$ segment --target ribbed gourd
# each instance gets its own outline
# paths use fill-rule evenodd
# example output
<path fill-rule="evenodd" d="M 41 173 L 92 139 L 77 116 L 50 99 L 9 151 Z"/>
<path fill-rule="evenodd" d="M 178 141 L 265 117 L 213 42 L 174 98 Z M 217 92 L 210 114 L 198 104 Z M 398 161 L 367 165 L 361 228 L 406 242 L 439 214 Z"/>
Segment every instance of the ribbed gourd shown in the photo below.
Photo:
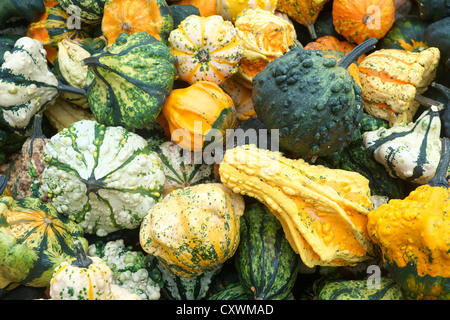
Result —
<path fill-rule="evenodd" d="M 160 198 L 165 179 L 164 173 L 161 162 L 155 152 L 150 149 L 146 140 L 140 136 L 120 127 L 108 127 L 91 120 L 81 120 L 51 137 L 44 150 L 44 159 L 46 167 L 42 175 L 41 193 L 48 196 L 50 200 L 57 210 L 80 224 L 87 233 L 102 236 L 121 229 L 132 229 L 138 227 L 149 210 Z"/>
<path fill-rule="evenodd" d="M 419 300 L 448 300 L 450 296 L 450 221 L 448 217 L 450 199 L 449 186 L 446 178 L 450 157 L 450 141 L 445 136 L 442 140 L 442 151 L 440 161 L 434 177 L 427 184 L 416 187 L 405 199 L 394 199 L 374 210 L 369 213 L 367 227 L 372 241 L 380 247 L 385 269 L 389 272 L 390 277 L 402 287 L 408 299 Z"/>
<path fill-rule="evenodd" d="M 404 123 L 398 123 L 389 128 L 382 128 L 372 131 L 368 131 L 362 134 L 363 143 L 369 154 L 377 161 L 382 164 L 392 177 L 419 184 L 423 184 L 427 183 L 429 179 L 433 177 L 439 162 L 441 147 L 440 137 L 441 133 L 441 125 L 440 114 L 436 107 L 432 106 L 421 114 L 414 122 Z"/>
<path fill-rule="evenodd" d="M 91 56 L 82 61 L 88 66 L 88 73 L 86 79 L 86 94 L 89 105 L 97 121 L 102 124 L 109 126 L 121 126 L 131 131 L 138 129 L 143 129 L 155 123 L 167 97 L 172 89 L 176 71 L 174 58 L 165 44 L 145 32 L 130 34 L 122 33 L 108 50 Z"/>
<path fill-rule="evenodd" d="M 235 193 L 220 183 L 197 185 L 181 189 L 177 189 L 168 194 L 149 211 L 140 226 L 140 245 L 145 252 L 156 257 L 166 270 L 178 276 L 187 278 L 196 276 L 219 269 L 225 261 L 232 257 L 237 249 L 240 238 L 240 217 L 244 213 L 245 204 L 242 196 Z"/>
<path fill-rule="evenodd" d="M 363 106 L 361 89 L 346 70 L 353 61 L 374 47 L 377 39 L 370 39 L 356 47 L 337 63 L 335 58 L 325 58 L 322 52 L 315 50 L 306 50 L 296 47 L 270 63 L 253 78 L 253 105 L 259 119 L 265 124 L 268 129 L 279 129 L 279 147 L 300 156 L 316 156 L 330 154 L 343 148 L 351 141 L 354 131 L 358 128 L 362 118 Z"/>
<path fill-rule="evenodd" d="M 436 69 L 439 63 L 440 55 L 439 48 L 431 47 L 420 52 L 416 52 L 394 49 L 384 49 L 378 50 L 368 55 L 359 65 L 359 77 L 363 94 L 364 106 L 364 110 L 368 113 L 376 117 L 389 121 L 390 125 L 402 122 L 411 122 L 419 106 L 419 102 L 416 101 L 416 95 L 425 92 L 430 84 L 436 76 Z"/>
<path fill-rule="evenodd" d="M 285 236 L 282 225 L 266 206 L 257 202 L 246 208 L 244 215 L 241 217 L 241 240 L 235 258 L 236 269 L 238 270 L 240 281 L 244 288 L 251 294 L 253 299 L 258 300 L 281 300 L 285 299 L 290 295 L 297 278 L 300 258 L 298 254 L 293 250 Z"/>
<path fill-rule="evenodd" d="M 79 241 L 85 249 L 88 244 L 81 227 L 61 214 L 49 203 L 44 202 L 37 198 L 27 198 L 15 200 L 11 197 L 2 197 L 0 201 L 0 291 L 5 290 L 9 291 L 20 285 L 25 285 L 35 287 L 48 287 L 54 269 L 61 263 L 75 256 L 75 243 Z"/>
<path fill-rule="evenodd" d="M 369 181 L 358 173 L 344 170 L 332 169 L 317 165 L 310 165 L 302 159 L 296 160 L 284 157 L 281 153 L 257 148 L 253 145 L 244 145 L 227 150 L 219 167 L 219 172 L 222 183 L 237 193 L 253 197 L 268 207 L 280 222 L 291 246 L 306 266 L 313 267 L 317 265 L 326 266 L 352 265 L 369 259 L 374 256 L 373 247 L 366 229 L 367 215 L 374 206 L 370 196 Z"/>
<path fill-rule="evenodd" d="M 66 11 L 72 11 L 77 14 L 79 19 L 84 23 L 89 24 L 100 24 L 104 11 L 104 7 L 107 0 L 58 0 L 58 1 L 62 8 Z"/>

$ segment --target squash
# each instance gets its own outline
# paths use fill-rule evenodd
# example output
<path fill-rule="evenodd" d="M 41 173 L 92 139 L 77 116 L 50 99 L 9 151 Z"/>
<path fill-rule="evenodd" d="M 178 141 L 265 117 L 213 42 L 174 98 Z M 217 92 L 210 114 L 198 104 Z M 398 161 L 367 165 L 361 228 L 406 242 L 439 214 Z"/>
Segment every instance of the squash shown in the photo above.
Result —
<path fill-rule="evenodd" d="M 230 96 L 225 93 L 217 84 L 209 81 L 198 81 L 187 87 L 173 90 L 166 100 L 162 110 L 163 115 L 168 124 L 171 136 L 171 140 L 187 151 L 201 151 L 209 145 L 214 148 L 218 147 L 222 148 L 222 144 L 226 139 L 226 130 L 234 128 L 237 124 L 237 117 L 233 102 Z"/>
<path fill-rule="evenodd" d="M 419 52 L 412 52 L 403 50 L 391 49 L 384 49 L 378 50 L 368 55 L 359 66 L 359 76 L 363 93 L 364 109 L 366 112 L 376 117 L 389 121 L 391 127 L 396 123 L 406 122 L 405 123 L 411 122 L 419 106 L 419 102 L 416 101 L 417 94 L 424 93 L 435 77 L 440 55 L 439 49 L 432 47 Z"/>
<path fill-rule="evenodd" d="M 175 189 L 154 206 L 144 218 L 140 228 L 140 245 L 145 252 L 156 257 L 166 270 L 178 276 L 188 278 L 195 277 L 207 272 L 211 272 L 220 268 L 224 262 L 234 255 L 240 241 L 240 217 L 244 213 L 245 204 L 242 196 L 234 193 L 229 189 L 220 183 L 209 183 L 196 185 L 181 189 Z"/>
<path fill-rule="evenodd" d="M 171 4 L 169 7 L 172 13 L 173 23 L 173 29 L 176 29 L 182 21 L 190 15 L 195 15 L 200 16 L 200 12 L 198 7 L 192 5 Z"/>
<path fill-rule="evenodd" d="M 424 21 L 437 21 L 450 16 L 450 8 L 446 0 L 416 0 L 419 10 L 419 14 L 420 18 Z"/>
<path fill-rule="evenodd" d="M 166 296 L 173 300 L 202 300 L 207 294 L 212 280 L 221 269 L 221 267 L 216 270 L 206 272 L 194 277 L 183 277 L 176 275 L 166 269 L 160 262 L 157 266 L 161 273 L 164 284 L 163 291 L 165 292 Z"/>
<path fill-rule="evenodd" d="M 302 0 L 298 1 L 292 0 L 277 0 L 276 10 L 287 14 L 291 18 L 300 24 L 305 26 L 308 30 L 312 40 L 316 39 L 317 37 L 314 26 L 314 23 L 328 0 L 316 0 L 312 1 L 308 0 Z"/>
<path fill-rule="evenodd" d="M 37 114 L 34 116 L 33 127 L 33 134 L 23 143 L 20 153 L 20 157 L 18 162 L 12 162 L 8 170 L 8 188 L 10 191 L 13 198 L 18 199 L 33 197 L 39 198 L 41 195 L 39 191 L 41 176 L 45 166 L 43 159 L 43 150 L 49 139 L 43 134 L 41 124 L 43 115 Z"/>
<path fill-rule="evenodd" d="M 385 268 L 389 274 L 403 289 L 407 298 L 416 300 L 429 299 L 442 299 L 448 300 L 450 296 L 450 268 L 449 249 L 450 239 L 450 222 L 447 216 L 450 200 L 449 186 L 446 178 L 450 157 L 450 141 L 446 137 L 442 139 L 441 156 L 438 167 L 434 176 L 427 184 L 416 187 L 405 199 L 393 199 L 369 213 L 367 227 L 372 241 L 380 247 Z"/>
<path fill-rule="evenodd" d="M 33 21 L 41 14 L 46 11 L 45 10 L 44 0 L 3 0 L 0 4 L 0 29 L 4 28 L 12 18 L 20 18 L 24 19 L 29 22 Z"/>
<path fill-rule="evenodd" d="M 150 208 L 159 200 L 165 179 L 164 172 L 160 161 L 155 152 L 150 150 L 145 139 L 121 127 L 107 127 L 91 120 L 81 120 L 51 137 L 44 150 L 44 159 L 46 167 L 42 175 L 41 193 L 47 196 L 58 211 L 78 223 L 86 233 L 102 236 L 121 229 L 134 229 L 140 224 Z"/>
<path fill-rule="evenodd" d="M 197 81 L 210 81 L 218 85 L 237 72 L 238 65 L 242 56 L 243 49 L 237 36 L 237 30 L 230 21 L 226 21 L 219 15 L 215 15 L 207 17 L 200 17 L 192 14 L 182 21 L 177 28 L 170 32 L 169 40 L 171 53 L 176 57 L 176 66 L 179 79 L 191 84 Z"/>
<path fill-rule="evenodd" d="M 213 15 L 217 15 L 218 14 L 217 9 L 217 1 L 212 0 L 182 0 L 175 3 L 178 5 L 192 5 L 198 8 L 199 11 L 201 16 L 206 17 Z"/>
<path fill-rule="evenodd" d="M 340 150 L 349 143 L 362 118 L 363 106 L 361 88 L 354 82 L 353 78 L 346 70 L 353 61 L 366 52 L 374 47 L 377 39 L 372 39 L 356 47 L 338 62 L 333 58 L 324 57 L 323 52 L 316 50 L 306 50 L 296 47 L 270 63 L 253 78 L 253 105 L 258 117 L 267 128 L 279 130 L 279 147 L 300 156 L 324 156 Z"/>
<path fill-rule="evenodd" d="M 121 33 L 135 34 L 141 32 L 146 32 L 154 37 L 158 40 L 166 44 L 170 33 L 173 28 L 173 19 L 171 10 L 165 0 L 134 0 L 132 4 L 125 0 L 108 0 L 105 5 L 101 25 L 102 33 L 106 38 L 108 43 L 108 47 L 111 47 Z"/>
<path fill-rule="evenodd" d="M 183 152 L 183 149 L 175 143 L 171 141 L 165 141 L 155 149 L 162 163 L 166 179 L 162 192 L 162 196 L 164 196 L 175 189 L 183 188 L 198 184 L 216 182 L 212 165 L 204 163 L 197 163 L 195 157 L 194 153 Z"/>
<path fill-rule="evenodd" d="M 252 292 L 253 300 L 283 300 L 291 293 L 297 278 L 299 266 L 299 256 L 291 247 L 285 236 L 282 225 L 266 206 L 261 203 L 257 202 L 246 208 L 244 214 L 241 219 L 240 228 L 241 240 L 236 255 L 235 260 L 236 268 L 239 274 L 240 282 L 248 292 Z"/>
<path fill-rule="evenodd" d="M 0 66 L 0 94 L 2 97 L 0 104 L 0 124 L 22 135 L 27 135 L 31 128 L 32 124 L 31 120 L 35 114 L 42 111 L 48 103 L 53 102 L 56 97 L 63 91 L 67 91 L 81 93 L 85 91 L 68 86 L 62 85 L 48 67 L 43 46 L 39 41 L 27 37 L 23 37 L 16 41 L 13 49 L 5 53 L 4 58 L 5 62 Z"/>
<path fill-rule="evenodd" d="M 253 107 L 252 96 L 252 89 L 244 86 L 240 82 L 236 77 L 232 77 L 221 83 L 220 87 L 232 98 L 234 106 L 236 110 L 237 116 L 237 121 L 244 121 L 252 117 L 257 115 Z"/>
<path fill-rule="evenodd" d="M 436 107 L 432 106 L 421 114 L 415 122 L 403 123 L 398 123 L 388 129 L 384 128 L 380 128 L 376 130 L 363 133 L 362 137 L 364 145 L 369 154 L 373 156 L 375 160 L 382 164 L 391 176 L 400 179 L 418 184 L 423 184 L 427 183 L 429 179 L 433 177 L 439 161 L 439 157 L 441 150 L 441 144 L 439 140 L 441 133 L 441 125 L 440 114 Z"/>
<path fill-rule="evenodd" d="M 245 0 L 241 1 L 237 0 L 216 0 L 216 7 L 217 13 L 225 19 L 234 23 L 237 16 L 242 12 L 248 9 L 254 9 L 258 8 L 274 13 L 277 5 L 277 0 L 263 0 L 259 1 L 251 0 Z"/>
<path fill-rule="evenodd" d="M 14 36 L 16 35 L 10 36 L 3 35 L 1 36 L 0 37 L 0 65 L 4 63 L 4 54 L 7 52 L 12 50 L 16 41 L 22 37 L 20 36 Z"/>
<path fill-rule="evenodd" d="M 236 76 L 243 85 L 249 88 L 252 88 L 254 76 L 264 68 L 269 62 L 274 60 L 288 51 L 290 47 L 295 45 L 295 30 L 292 24 L 286 20 L 268 11 L 261 9 L 248 9 L 236 16 L 235 25 L 238 31 L 237 35 L 243 47 L 243 53 Z"/>
<path fill-rule="evenodd" d="M 76 246 L 76 256 L 68 261 L 63 262 L 57 266 L 51 279 L 49 293 L 51 300 L 142 300 L 138 295 L 130 292 L 126 289 L 113 284 L 113 273 L 111 269 L 104 260 L 98 257 L 87 257 L 84 247 Z"/>
<path fill-rule="evenodd" d="M 74 11 L 78 15 L 78 19 L 87 24 L 97 25 L 101 23 L 104 12 L 104 7 L 107 0 L 57 0 L 61 6 L 66 12 L 70 11 L 74 7 L 78 9 Z"/>
<path fill-rule="evenodd" d="M 448 73 L 448 68 L 450 68 L 450 17 L 448 17 L 432 23 L 428 25 L 424 32 L 425 43 L 426 42 L 428 46 L 435 47 L 439 48 L 441 55 L 441 59 L 442 63 L 446 66 Z"/>
<path fill-rule="evenodd" d="M 240 282 L 234 282 L 236 283 L 231 283 L 226 286 L 223 290 L 219 291 L 208 297 L 208 300 L 252 300 L 253 296 L 252 292 L 247 290 Z"/>
<path fill-rule="evenodd" d="M 321 289 L 318 296 L 318 300 L 405 300 L 401 287 L 392 279 L 388 277 L 381 277 L 379 280 L 379 288 L 370 288 L 368 285 L 368 280 L 347 280 L 335 281 L 325 284 Z"/>
<path fill-rule="evenodd" d="M 396 20 L 391 28 L 388 32 L 378 43 L 378 48 L 383 49 L 396 49 L 417 52 L 419 52 L 430 47 L 425 41 L 424 33 L 428 25 L 428 24 L 416 16 L 406 16 L 397 20 Z"/>
<path fill-rule="evenodd" d="M 343 40 L 342 41 L 335 37 L 331 36 L 324 36 L 319 38 L 314 41 L 307 44 L 303 49 L 310 50 L 319 50 L 323 53 L 325 57 L 334 57 L 338 61 L 344 57 L 349 52 L 356 47 L 356 45 L 347 41 Z M 357 60 L 350 64 L 348 68 L 348 72 L 353 78 L 356 84 L 360 85 L 358 64 L 362 62 L 367 55 L 363 54 Z"/>
<path fill-rule="evenodd" d="M 38 19 L 30 24 L 27 29 L 27 36 L 40 41 L 44 46 L 44 47 L 47 52 L 47 58 L 52 64 L 57 55 L 57 46 L 59 42 L 66 38 L 73 39 L 81 39 L 91 37 L 91 34 L 94 32 L 91 26 L 85 25 L 81 28 L 75 28 L 71 29 L 67 28 L 67 21 L 70 19 L 71 15 L 61 7 L 58 1 L 49 1 L 45 3 L 45 13 L 39 16 Z"/>
<path fill-rule="evenodd" d="M 368 39 L 373 38 L 379 39 L 383 38 L 392 26 L 395 20 L 395 9 L 394 0 L 372 0 L 362 1 L 340 0 L 335 0 L 332 7 L 333 23 L 337 32 L 346 38 L 348 42 L 353 42 L 359 44 Z"/>
<path fill-rule="evenodd" d="M 219 172 L 222 183 L 236 193 L 246 195 L 255 199 L 266 205 L 280 222 L 286 237 L 294 251 L 299 254 L 302 261 L 309 268 L 319 265 L 326 266 L 352 265 L 370 259 L 374 254 L 373 247 L 366 230 L 367 216 L 373 206 L 370 196 L 369 181 L 358 173 L 308 164 L 302 159 L 295 160 L 284 157 L 281 153 L 257 148 L 253 145 L 242 145 L 226 151 L 219 168 Z"/>
<path fill-rule="evenodd" d="M 122 126 L 131 131 L 138 129 L 143 129 L 155 122 L 172 88 L 176 72 L 175 61 L 168 47 L 146 32 L 141 32 L 130 35 L 124 32 L 119 36 L 114 44 L 106 51 L 95 54 L 82 61 L 89 67 L 86 79 L 86 93 L 89 106 L 98 122 L 108 126 Z"/>
<path fill-rule="evenodd" d="M 2 259 L 0 261 L 0 289 L 10 290 L 20 285 L 25 285 L 35 287 L 47 287 L 50 282 L 54 268 L 64 261 L 71 259 L 75 254 L 75 242 L 79 241 L 83 247 L 87 249 L 87 241 L 83 236 L 83 231 L 79 225 L 60 214 L 56 210 L 51 204 L 44 202 L 37 198 L 27 198 L 15 200 L 11 197 L 2 197 L 0 201 L 0 250 Z"/>

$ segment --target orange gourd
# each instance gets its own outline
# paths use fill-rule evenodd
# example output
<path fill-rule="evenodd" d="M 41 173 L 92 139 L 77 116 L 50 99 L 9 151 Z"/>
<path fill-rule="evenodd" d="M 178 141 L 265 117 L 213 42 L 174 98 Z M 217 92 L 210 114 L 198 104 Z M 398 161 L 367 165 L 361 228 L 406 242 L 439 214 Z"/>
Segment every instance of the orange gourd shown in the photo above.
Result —
<path fill-rule="evenodd" d="M 175 3 L 178 5 L 192 5 L 196 6 L 199 10 L 202 17 L 207 17 L 213 15 L 217 15 L 217 5 L 215 0 L 182 0 Z"/>
<path fill-rule="evenodd" d="M 394 0 L 363 0 L 359 1 L 343 0 L 334 0 L 332 9 L 333 23 L 337 32 L 343 36 L 349 41 L 359 44 L 371 38 L 381 39 L 389 30 L 392 26 L 395 20 L 395 9 Z"/>

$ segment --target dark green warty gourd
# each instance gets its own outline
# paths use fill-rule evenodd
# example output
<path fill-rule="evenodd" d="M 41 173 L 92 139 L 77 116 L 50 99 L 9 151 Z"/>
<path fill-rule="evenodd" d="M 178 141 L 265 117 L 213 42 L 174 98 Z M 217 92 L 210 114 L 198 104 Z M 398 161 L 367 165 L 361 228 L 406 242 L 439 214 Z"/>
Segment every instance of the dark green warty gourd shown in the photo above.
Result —
<path fill-rule="evenodd" d="M 258 117 L 268 129 L 279 129 L 279 147 L 300 156 L 324 156 L 340 150 L 350 143 L 354 132 L 359 126 L 362 119 L 363 107 L 362 92 L 346 69 L 351 63 L 361 55 L 374 48 L 377 39 L 369 39 L 358 46 L 338 62 L 333 58 L 324 57 L 319 50 L 306 50 L 297 47 L 268 64 L 254 79 L 252 101 Z"/>

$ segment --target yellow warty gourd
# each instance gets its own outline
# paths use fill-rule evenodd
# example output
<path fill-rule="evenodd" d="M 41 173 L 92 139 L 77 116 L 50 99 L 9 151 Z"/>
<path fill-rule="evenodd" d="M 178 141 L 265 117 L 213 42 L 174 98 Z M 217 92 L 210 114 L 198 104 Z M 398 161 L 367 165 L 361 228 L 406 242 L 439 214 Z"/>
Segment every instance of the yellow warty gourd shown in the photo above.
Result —
<path fill-rule="evenodd" d="M 305 265 L 312 267 L 317 265 L 328 266 L 350 265 L 369 259 L 373 254 L 373 247 L 366 229 L 367 215 L 373 207 L 368 180 L 356 172 L 332 169 L 317 165 L 311 165 L 300 159 L 295 160 L 284 157 L 281 153 L 260 149 L 253 145 L 243 145 L 227 151 L 220 165 L 219 171 L 222 182 L 236 193 L 253 197 L 266 205 L 279 220 L 292 247 L 300 256 Z"/>

